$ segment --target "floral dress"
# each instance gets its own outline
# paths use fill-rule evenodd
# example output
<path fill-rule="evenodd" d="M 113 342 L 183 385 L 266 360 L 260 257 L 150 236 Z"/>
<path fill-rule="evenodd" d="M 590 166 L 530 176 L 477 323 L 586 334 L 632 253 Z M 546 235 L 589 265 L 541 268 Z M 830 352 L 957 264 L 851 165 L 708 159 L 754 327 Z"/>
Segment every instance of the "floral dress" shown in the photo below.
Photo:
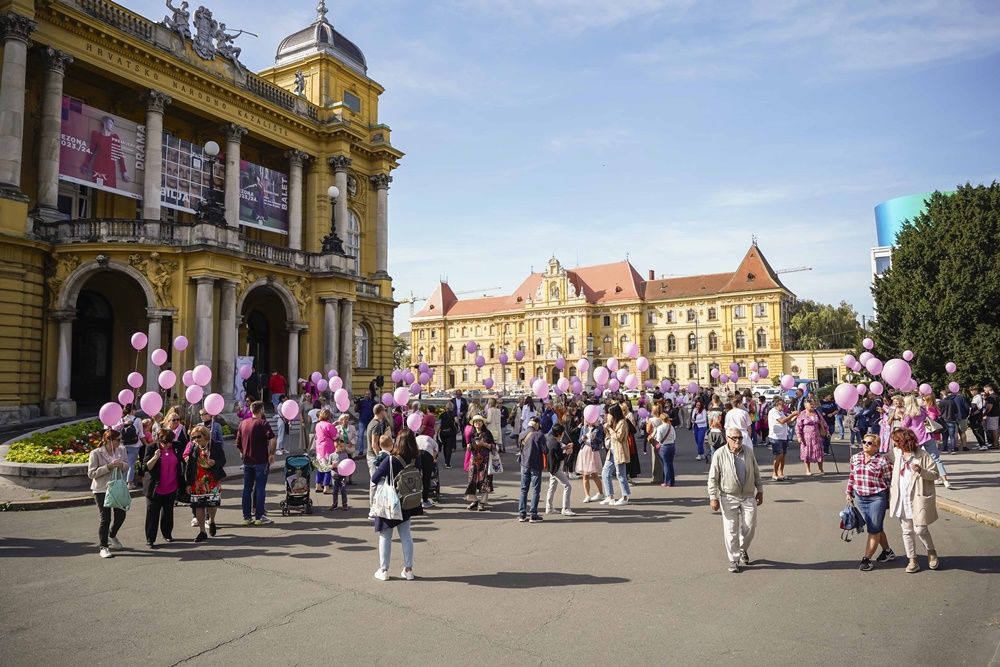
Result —
<path fill-rule="evenodd" d="M 796 418 L 796 433 L 800 443 L 800 460 L 805 463 L 821 463 L 823 459 L 823 439 L 825 431 L 825 421 L 820 413 L 816 412 L 811 413 L 803 412 Z"/>
<path fill-rule="evenodd" d="M 196 469 L 196 478 L 189 488 L 192 498 L 191 503 L 194 507 L 217 506 L 221 503 L 221 482 L 215 479 L 211 471 L 211 467 L 206 464 L 209 459 L 209 450 L 194 446 L 192 450 L 192 456 L 196 451 L 198 458 Z"/>
<path fill-rule="evenodd" d="M 468 472 L 468 485 L 466 491 L 467 500 L 471 502 L 477 500 L 476 496 L 493 492 L 493 476 L 490 471 L 490 457 L 494 444 L 491 434 L 487 431 L 483 431 L 483 441 L 490 443 L 490 448 L 476 448 L 470 447 L 471 457 Z"/>

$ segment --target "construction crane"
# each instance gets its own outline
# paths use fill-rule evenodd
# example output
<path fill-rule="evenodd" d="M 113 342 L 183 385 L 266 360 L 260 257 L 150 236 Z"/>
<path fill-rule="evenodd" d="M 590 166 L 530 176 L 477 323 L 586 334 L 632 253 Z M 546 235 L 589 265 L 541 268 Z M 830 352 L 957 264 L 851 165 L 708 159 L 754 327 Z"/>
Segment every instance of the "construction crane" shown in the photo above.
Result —
<path fill-rule="evenodd" d="M 798 267 L 787 268 L 774 271 L 777 274 L 781 274 L 798 272 L 807 271 L 811 271 L 813 267 L 803 266 Z"/>
<path fill-rule="evenodd" d="M 418 297 L 411 291 L 410 297 L 402 300 L 398 303 L 409 303 L 410 317 L 413 318 L 415 311 L 415 303 L 418 301 L 424 301 L 429 297 Z M 494 291 L 502 289 L 502 287 L 491 287 L 487 288 L 479 288 L 465 291 L 455 292 L 456 296 L 462 295 L 483 293 L 484 297 L 486 292 Z"/>

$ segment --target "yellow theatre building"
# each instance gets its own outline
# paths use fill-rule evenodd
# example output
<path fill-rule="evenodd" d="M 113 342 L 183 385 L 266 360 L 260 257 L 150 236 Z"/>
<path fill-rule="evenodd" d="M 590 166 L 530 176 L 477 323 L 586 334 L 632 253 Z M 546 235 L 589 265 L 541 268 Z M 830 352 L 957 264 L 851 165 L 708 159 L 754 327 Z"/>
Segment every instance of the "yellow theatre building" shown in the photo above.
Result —
<path fill-rule="evenodd" d="M 511 295 L 459 300 L 447 283 L 440 283 L 421 310 L 411 318 L 413 363 L 425 362 L 436 368 L 432 389 L 481 388 L 486 377 L 493 377 L 496 388 L 511 390 L 539 377 L 555 383 L 563 374 L 554 365 L 561 355 L 567 360 L 565 375 L 576 375 L 575 360 L 586 357 L 594 368 L 614 356 L 630 366 L 625 350 L 634 341 L 652 364 L 642 380 L 668 378 L 684 385 L 693 380 L 707 386 L 714 366 L 728 373 L 731 362 L 739 364 L 739 385 L 749 387 L 748 366 L 753 361 L 775 373 L 782 370 L 787 306 L 794 300 L 754 242 L 734 272 L 682 277 L 655 278 L 652 270 L 644 278 L 628 261 L 567 269 L 553 256 L 545 271 L 530 274 Z M 465 347 L 470 340 L 476 343 L 486 363 L 479 369 Z M 507 353 L 510 362 L 500 365 L 500 353 Z M 518 350 L 524 353 L 521 362 L 514 359 Z"/>
<path fill-rule="evenodd" d="M 254 74 L 240 63 L 239 35 L 208 10 L 176 2 L 162 21 L 149 20 L 107 0 L 0 0 L 0 35 L 3 41 L 0 129 L 0 422 L 22 420 L 39 414 L 72 415 L 113 399 L 135 367 L 143 374 L 145 390 L 154 390 L 159 369 L 148 357 L 154 348 L 168 350 L 166 367 L 177 372 L 205 363 L 213 370 L 212 390 L 232 399 L 237 357 L 252 357 L 258 373 L 277 371 L 293 381 L 315 369 L 337 369 L 348 387 L 359 390 L 392 365 L 392 280 L 387 272 L 388 188 L 403 154 L 390 143 L 390 130 L 377 116 L 382 87 L 368 76 L 364 54 L 331 25 L 322 1 L 312 22 L 277 45 L 274 67 Z M 136 331 L 146 332 L 150 345 L 138 356 L 128 341 Z M 191 343 L 183 352 L 172 349 L 171 340 L 183 333 Z"/>

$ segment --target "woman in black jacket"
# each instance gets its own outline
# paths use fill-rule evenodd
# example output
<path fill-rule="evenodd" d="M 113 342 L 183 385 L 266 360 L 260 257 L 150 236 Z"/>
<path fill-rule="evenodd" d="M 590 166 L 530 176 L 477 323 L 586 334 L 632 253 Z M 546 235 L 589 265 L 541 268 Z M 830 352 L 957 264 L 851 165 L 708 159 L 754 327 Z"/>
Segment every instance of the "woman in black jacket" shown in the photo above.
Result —
<path fill-rule="evenodd" d="M 206 515 L 208 519 L 208 530 L 213 537 L 218 533 L 215 521 L 216 512 L 221 502 L 221 483 L 226 475 L 224 469 L 226 461 L 223 446 L 218 442 L 212 442 L 208 428 L 200 424 L 191 429 L 191 442 L 185 450 L 184 457 L 188 490 L 191 496 L 191 505 L 196 517 L 199 533 L 194 541 L 203 542 L 208 538 L 205 531 Z"/>
<path fill-rule="evenodd" d="M 553 503 L 557 486 L 557 482 L 563 488 L 561 514 L 568 516 L 577 514 L 570 509 L 571 485 L 568 475 L 568 471 L 573 469 L 567 465 L 573 450 L 572 441 L 567 438 L 564 427 L 561 423 L 556 423 L 546 437 L 548 450 L 547 457 L 547 466 L 550 477 L 545 503 L 545 513 L 550 515 L 553 511 Z"/>
<path fill-rule="evenodd" d="M 161 534 L 168 543 L 173 541 L 172 533 L 174 521 L 173 514 L 173 507 L 179 491 L 184 488 L 183 475 L 182 450 L 175 440 L 173 431 L 169 429 L 161 429 L 157 437 L 157 446 L 148 450 L 144 463 L 150 474 L 146 492 L 147 506 L 145 523 L 146 543 L 152 548 L 155 544 L 158 523 Z"/>
<path fill-rule="evenodd" d="M 402 520 L 388 519 L 378 516 L 374 516 L 374 527 L 379 536 L 379 546 L 380 568 L 374 573 L 375 578 L 384 581 L 389 579 L 388 568 L 391 555 L 392 533 L 395 528 L 402 543 L 404 566 L 401 576 L 408 580 L 413 580 L 413 541 L 410 526 L 410 517 L 423 514 L 423 508 L 418 504 L 413 510 L 402 509 Z M 421 464 L 419 457 L 419 452 L 414 433 L 405 427 L 397 437 L 389 456 L 384 459 L 376 469 L 371 478 L 372 483 L 377 485 L 383 482 L 387 484 L 395 484 L 396 478 L 406 465 L 413 464 L 419 469 Z"/>

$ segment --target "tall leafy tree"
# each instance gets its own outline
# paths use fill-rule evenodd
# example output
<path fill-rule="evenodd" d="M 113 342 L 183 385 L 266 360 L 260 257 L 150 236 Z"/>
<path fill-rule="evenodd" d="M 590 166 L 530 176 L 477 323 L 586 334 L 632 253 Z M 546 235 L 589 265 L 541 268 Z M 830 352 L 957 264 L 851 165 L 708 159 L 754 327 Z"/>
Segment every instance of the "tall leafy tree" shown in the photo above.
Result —
<path fill-rule="evenodd" d="M 788 342 L 789 349 L 828 349 L 851 348 L 860 344 L 862 329 L 858 322 L 858 316 L 853 307 L 845 301 L 836 306 L 818 303 L 811 300 L 799 300 L 794 303 L 789 311 Z"/>
<path fill-rule="evenodd" d="M 407 338 L 399 335 L 393 335 L 393 367 L 399 369 L 399 368 L 406 369 L 410 364 L 410 346 Z"/>
<path fill-rule="evenodd" d="M 872 332 L 877 354 L 884 359 L 900 355 L 904 349 L 913 350 L 915 357 L 911 364 L 916 378 L 939 389 L 953 379 L 964 385 L 1000 380 L 1000 185 L 995 181 L 989 186 L 962 185 L 952 194 L 935 193 L 930 197 L 926 211 L 904 225 L 897 236 L 890 269 L 871 288 L 878 310 Z M 948 360 L 956 361 L 959 371 L 950 377 L 943 368 Z"/>

